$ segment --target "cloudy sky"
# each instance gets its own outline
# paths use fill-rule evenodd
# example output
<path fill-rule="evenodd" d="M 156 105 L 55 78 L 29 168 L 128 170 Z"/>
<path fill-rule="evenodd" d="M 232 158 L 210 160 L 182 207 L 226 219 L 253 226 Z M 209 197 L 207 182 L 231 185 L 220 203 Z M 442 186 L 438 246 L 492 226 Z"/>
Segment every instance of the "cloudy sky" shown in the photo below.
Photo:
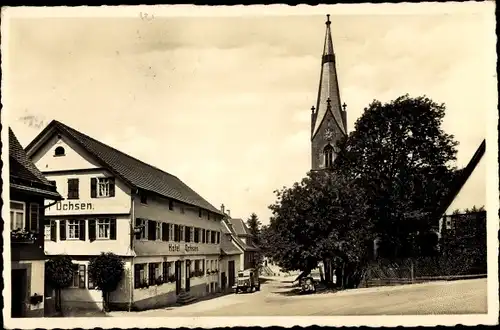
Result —
<path fill-rule="evenodd" d="M 316 100 L 325 27 L 325 13 L 332 14 L 332 29 L 342 101 L 347 104 L 349 130 L 372 99 L 388 101 L 407 92 L 412 96 L 426 95 L 448 107 L 443 128 L 460 142 L 457 165 L 464 166 L 487 133 L 488 113 L 496 110 L 494 5 L 479 3 L 473 9 L 444 15 L 435 13 L 376 14 L 339 13 L 336 7 L 299 15 L 300 8 L 292 15 L 257 15 L 216 17 L 217 12 L 195 17 L 166 17 L 158 14 L 153 18 L 141 19 L 138 13 L 129 17 L 43 18 L 10 18 L 6 51 L 9 59 L 3 68 L 9 124 L 25 147 L 51 119 L 56 119 L 101 141 L 177 176 L 217 207 L 223 202 L 233 216 L 245 218 L 255 211 L 266 224 L 270 214 L 267 206 L 275 201 L 273 190 L 300 180 L 310 168 L 310 108 Z M 473 188 L 459 207 L 485 204 L 485 166 L 481 166 L 474 178 Z"/>

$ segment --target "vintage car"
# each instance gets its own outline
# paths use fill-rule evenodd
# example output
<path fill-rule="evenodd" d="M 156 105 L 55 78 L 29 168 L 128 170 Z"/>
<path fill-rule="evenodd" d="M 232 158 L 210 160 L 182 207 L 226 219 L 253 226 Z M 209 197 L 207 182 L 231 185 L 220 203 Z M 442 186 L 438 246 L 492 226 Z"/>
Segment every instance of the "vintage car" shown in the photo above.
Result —
<path fill-rule="evenodd" d="M 260 291 L 260 287 L 259 274 L 258 270 L 251 268 L 238 272 L 238 277 L 236 283 L 233 287 L 236 293 L 243 292 L 247 292 L 249 291 L 252 292 L 254 288 L 256 291 Z"/>
<path fill-rule="evenodd" d="M 314 293 L 316 290 L 316 283 L 314 279 L 310 276 L 306 276 L 300 279 L 300 283 L 301 293 Z"/>

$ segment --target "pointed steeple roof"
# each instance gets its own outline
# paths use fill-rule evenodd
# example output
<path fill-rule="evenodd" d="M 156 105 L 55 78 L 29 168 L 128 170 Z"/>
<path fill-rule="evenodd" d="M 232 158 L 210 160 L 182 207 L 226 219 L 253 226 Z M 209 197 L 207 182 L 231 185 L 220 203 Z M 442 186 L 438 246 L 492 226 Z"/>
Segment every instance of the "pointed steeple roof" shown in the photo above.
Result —
<path fill-rule="evenodd" d="M 335 61 L 335 56 L 334 52 L 330 26 L 331 26 L 330 15 L 327 15 L 325 40 L 322 58 L 322 63 L 318 97 L 316 107 L 316 112 L 314 126 L 312 133 L 312 137 L 314 137 L 318 130 L 328 110 L 331 111 L 335 122 L 343 134 L 347 134 L 345 122 L 343 122 L 342 111 Z"/>

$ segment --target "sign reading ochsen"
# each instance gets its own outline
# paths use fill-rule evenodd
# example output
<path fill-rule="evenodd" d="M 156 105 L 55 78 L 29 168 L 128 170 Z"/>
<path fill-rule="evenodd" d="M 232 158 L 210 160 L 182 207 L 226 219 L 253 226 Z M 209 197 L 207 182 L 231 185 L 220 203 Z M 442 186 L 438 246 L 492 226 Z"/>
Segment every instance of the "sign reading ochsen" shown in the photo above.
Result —
<path fill-rule="evenodd" d="M 55 205 L 48 208 L 48 211 L 52 210 L 55 206 L 56 211 L 76 211 L 83 210 L 81 211 L 89 210 L 93 210 L 93 204 L 89 202 L 85 203 L 82 202 L 60 201 L 55 204 Z"/>

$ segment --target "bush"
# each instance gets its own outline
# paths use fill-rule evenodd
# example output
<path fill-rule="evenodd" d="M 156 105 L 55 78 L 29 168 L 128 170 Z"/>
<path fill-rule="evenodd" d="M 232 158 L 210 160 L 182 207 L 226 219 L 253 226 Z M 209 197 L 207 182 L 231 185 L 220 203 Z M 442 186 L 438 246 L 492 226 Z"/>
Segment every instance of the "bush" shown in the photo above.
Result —
<path fill-rule="evenodd" d="M 74 265 L 71 258 L 67 255 L 57 255 L 49 259 L 45 264 L 45 280 L 56 290 L 55 305 L 56 311 L 61 311 L 62 306 L 61 299 L 61 289 L 69 287 L 72 284 L 74 271 Z"/>
<path fill-rule="evenodd" d="M 100 255 L 92 258 L 90 260 L 88 268 L 89 277 L 98 289 L 102 290 L 103 298 L 103 307 L 106 312 L 108 310 L 109 298 L 109 293 L 115 291 L 123 277 L 124 271 L 124 262 L 120 257 L 112 253 L 101 253 Z"/>

